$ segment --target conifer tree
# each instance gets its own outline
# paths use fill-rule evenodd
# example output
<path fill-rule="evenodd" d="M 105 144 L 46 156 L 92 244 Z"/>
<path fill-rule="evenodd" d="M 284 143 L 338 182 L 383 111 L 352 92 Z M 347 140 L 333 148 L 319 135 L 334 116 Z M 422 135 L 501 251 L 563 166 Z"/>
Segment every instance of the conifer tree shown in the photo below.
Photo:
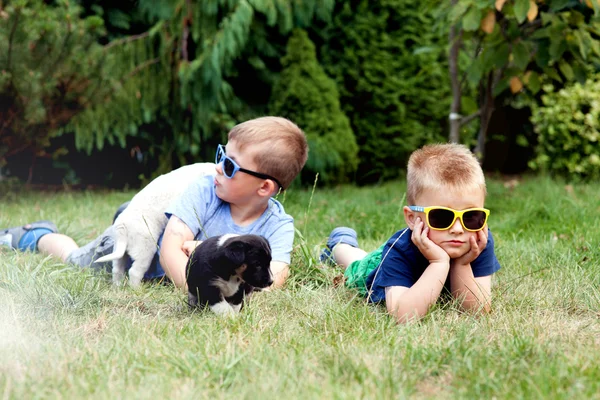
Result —
<path fill-rule="evenodd" d="M 287 44 L 287 54 L 282 60 L 283 69 L 277 82 L 274 87 L 270 104 L 270 114 L 286 117 L 297 123 L 306 133 L 310 147 L 309 158 L 301 178 L 307 183 L 312 183 L 315 173 L 319 173 L 319 180 L 326 183 L 339 182 L 346 179 L 355 171 L 358 164 L 358 147 L 348 119 L 340 108 L 339 95 L 335 82 L 327 76 L 317 61 L 315 47 L 304 30 L 296 29 Z"/>
<path fill-rule="evenodd" d="M 349 118 L 360 148 L 357 181 L 364 183 L 397 178 L 406 165 L 410 153 L 425 143 L 444 140 L 450 94 L 449 80 L 443 51 L 436 49 L 436 44 L 445 42 L 446 37 L 433 31 L 432 26 L 435 20 L 423 5 L 421 0 L 339 0 L 336 5 L 331 24 L 320 31 L 322 43 L 319 49 L 319 58 L 327 74 L 338 83 L 342 108 Z"/>
<path fill-rule="evenodd" d="M 27 151 L 34 157 L 51 155 L 44 152 L 53 134 L 94 101 L 107 95 L 119 81 L 105 68 L 107 64 L 103 48 L 96 42 L 105 33 L 102 19 L 96 16 L 80 17 L 81 9 L 72 3 L 60 2 L 55 6 L 46 5 L 42 0 L 12 1 L 0 2 L 0 166 L 5 164 L 7 157 Z"/>
<path fill-rule="evenodd" d="M 160 172 L 171 169 L 173 157 L 184 163 L 197 159 L 206 143 L 212 151 L 212 142 L 221 141 L 228 130 L 241 120 L 253 115 L 247 100 L 241 97 L 233 82 L 241 73 L 255 77 L 273 75 L 265 60 L 280 57 L 280 51 L 276 44 L 296 26 L 306 26 L 316 19 L 327 20 L 333 7 L 334 0 L 310 0 L 299 2 L 276 0 L 232 0 L 224 1 L 202 0 L 139 0 L 141 11 L 154 25 L 148 32 L 111 43 L 115 49 L 115 69 L 122 68 L 119 74 L 127 77 L 119 91 L 75 119 L 68 129 L 74 130 L 80 147 L 88 149 L 101 146 L 106 140 L 122 139 L 127 135 L 136 134 L 140 126 L 147 124 L 160 124 L 166 128 L 160 133 L 162 142 L 157 152 L 161 160 Z M 136 70 L 132 75 L 125 67 Z"/>
<path fill-rule="evenodd" d="M 0 166 L 5 154 L 27 148 L 38 154 L 48 145 L 52 135 L 74 134 L 76 148 L 88 151 L 101 148 L 107 143 L 124 145 L 127 136 L 149 136 L 162 165 L 157 173 L 173 168 L 173 158 L 183 163 L 196 159 L 204 143 L 209 140 L 220 141 L 231 126 L 253 115 L 248 99 L 239 95 L 239 84 L 234 89 L 234 81 L 242 74 L 258 77 L 272 77 L 267 59 L 277 60 L 283 51 L 278 45 L 295 26 L 307 26 L 316 19 L 328 20 L 335 0 L 307 0 L 300 2 L 281 0 L 140 0 L 135 15 L 143 15 L 149 30 L 124 37 L 107 36 L 111 41 L 107 43 L 102 19 L 95 15 L 81 19 L 81 8 L 74 1 L 0 0 Z M 128 21 L 118 21 L 112 12 L 112 23 L 126 29 Z M 86 12 L 101 12 L 101 6 L 91 6 Z"/>

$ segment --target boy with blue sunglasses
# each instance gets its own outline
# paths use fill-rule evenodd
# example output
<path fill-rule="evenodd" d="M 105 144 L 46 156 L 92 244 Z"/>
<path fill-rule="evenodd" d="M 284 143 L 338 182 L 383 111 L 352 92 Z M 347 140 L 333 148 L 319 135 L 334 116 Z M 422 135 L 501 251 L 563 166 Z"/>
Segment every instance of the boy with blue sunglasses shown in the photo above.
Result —
<path fill-rule="evenodd" d="M 158 240 L 159 250 L 151 268 L 145 275 L 146 279 L 160 278 L 166 275 L 178 288 L 186 286 L 185 271 L 189 256 L 198 243 L 207 238 L 228 233 L 262 235 L 269 241 L 272 251 L 271 269 L 274 276 L 274 287 L 282 286 L 289 273 L 289 266 L 294 236 L 293 218 L 285 213 L 283 206 L 273 196 L 287 188 L 302 169 L 308 157 L 308 147 L 305 135 L 297 125 L 287 119 L 278 117 L 263 117 L 244 122 L 236 126 L 229 132 L 227 146 L 219 145 L 217 149 L 215 175 L 207 176 L 194 183 L 176 200 L 169 206 L 165 213 L 169 219 L 164 232 Z M 112 226 L 94 241 L 80 248 L 69 236 L 58 233 L 55 225 L 49 221 L 39 221 L 24 226 L 0 230 L 0 244 L 6 244 L 16 249 L 42 252 L 60 257 L 65 262 L 85 267 L 89 266 L 110 268 L 110 264 L 101 265 L 93 264 L 96 259 L 113 252 Z"/>
<path fill-rule="evenodd" d="M 370 253 L 359 248 L 356 232 L 349 227 L 340 227 L 333 230 L 328 239 L 327 246 L 321 256 L 322 261 L 333 261 L 345 268 L 345 286 L 358 289 L 371 303 L 385 303 L 387 310 L 399 322 L 406 322 L 423 317 L 445 289 L 458 299 L 463 309 L 473 311 L 489 311 L 491 306 L 491 277 L 501 267 L 494 253 L 494 242 L 487 225 L 489 210 L 484 208 L 486 189 L 484 174 L 477 159 L 465 146 L 454 144 L 439 144 L 426 146 L 414 152 L 409 159 L 407 171 L 407 201 L 409 205 L 403 208 L 405 223 L 409 226 L 397 232 L 380 248 Z"/>
<path fill-rule="evenodd" d="M 262 117 L 238 125 L 229 132 L 227 146 L 218 145 L 216 156 L 216 175 L 211 180 L 199 182 L 188 190 L 167 211 L 169 219 L 161 245 L 160 262 L 167 275 L 178 286 L 185 285 L 185 268 L 189 255 L 201 240 L 227 233 L 263 235 L 269 242 L 272 250 L 271 270 L 274 276 L 274 286 L 281 287 L 289 274 L 289 267 L 294 235 L 293 218 L 286 213 L 281 203 L 272 197 L 288 187 L 303 167 L 307 159 L 308 147 L 304 133 L 292 121 L 277 117 Z"/>

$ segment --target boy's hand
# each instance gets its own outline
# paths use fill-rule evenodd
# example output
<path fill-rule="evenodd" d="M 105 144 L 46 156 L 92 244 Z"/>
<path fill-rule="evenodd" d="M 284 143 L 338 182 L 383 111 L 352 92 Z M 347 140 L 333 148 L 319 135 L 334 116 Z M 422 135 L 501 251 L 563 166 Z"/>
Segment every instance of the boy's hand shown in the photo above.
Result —
<path fill-rule="evenodd" d="M 452 260 L 452 265 L 468 265 L 478 257 L 485 248 L 487 244 L 488 236 L 488 227 L 486 226 L 485 228 L 477 232 L 475 236 L 471 236 L 469 241 L 470 245 L 470 249 L 467 253 L 460 257 Z"/>
<path fill-rule="evenodd" d="M 202 241 L 185 241 L 182 246 L 182 249 L 185 254 L 189 257 L 196 247 L 202 243 Z"/>
<path fill-rule="evenodd" d="M 427 260 L 431 263 L 443 263 L 448 264 L 450 260 L 449 255 L 440 247 L 428 238 L 429 229 L 421 218 L 417 216 L 411 238 L 412 241 Z"/>

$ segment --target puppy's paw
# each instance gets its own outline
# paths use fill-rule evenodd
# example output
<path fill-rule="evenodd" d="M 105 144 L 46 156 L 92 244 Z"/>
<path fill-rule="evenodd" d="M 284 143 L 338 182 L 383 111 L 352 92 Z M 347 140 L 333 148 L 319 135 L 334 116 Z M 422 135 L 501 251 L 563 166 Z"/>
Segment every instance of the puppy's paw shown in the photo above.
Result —
<path fill-rule="evenodd" d="M 188 304 L 190 308 L 193 308 L 198 306 L 198 297 L 191 292 L 188 292 Z"/>
<path fill-rule="evenodd" d="M 242 307 L 242 303 L 238 304 L 231 304 L 231 306 L 233 310 L 236 314 L 239 313 Z"/>
<path fill-rule="evenodd" d="M 235 316 L 237 314 L 235 311 L 228 302 L 224 300 L 220 302 L 213 305 L 209 306 L 212 311 L 216 314 L 220 316 L 224 316 L 231 317 Z"/>

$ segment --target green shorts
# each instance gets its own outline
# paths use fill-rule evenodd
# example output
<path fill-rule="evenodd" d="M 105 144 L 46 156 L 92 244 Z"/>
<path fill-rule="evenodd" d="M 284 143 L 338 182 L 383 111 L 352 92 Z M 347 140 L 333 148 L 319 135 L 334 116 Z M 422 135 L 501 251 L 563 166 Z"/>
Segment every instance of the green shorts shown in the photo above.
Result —
<path fill-rule="evenodd" d="M 379 248 L 367 254 L 363 259 L 352 262 L 346 269 L 344 273 L 345 281 L 345 285 L 349 288 L 357 289 L 361 295 L 366 296 L 367 292 L 366 281 L 369 274 L 379 266 L 382 258 L 382 254 L 385 244 Z"/>

